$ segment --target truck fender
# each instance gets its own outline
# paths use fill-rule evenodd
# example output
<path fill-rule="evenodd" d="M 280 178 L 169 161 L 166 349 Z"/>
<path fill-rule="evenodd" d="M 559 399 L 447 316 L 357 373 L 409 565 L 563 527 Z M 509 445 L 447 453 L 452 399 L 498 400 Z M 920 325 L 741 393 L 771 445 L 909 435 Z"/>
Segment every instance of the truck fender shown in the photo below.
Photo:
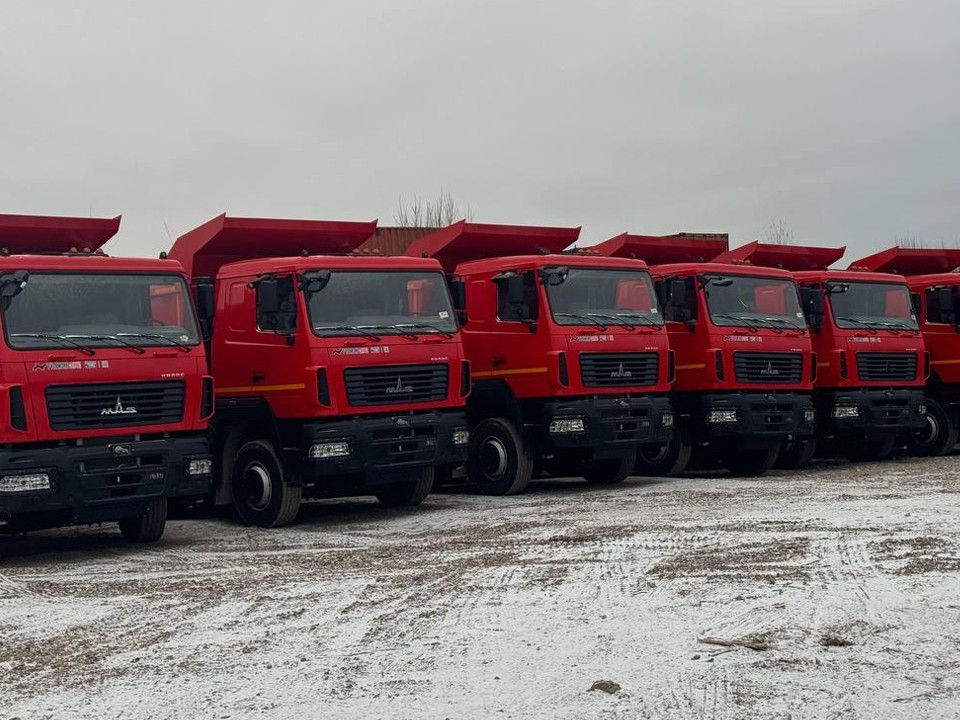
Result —
<path fill-rule="evenodd" d="M 246 442 L 257 439 L 265 439 L 273 443 L 279 455 L 282 450 L 278 425 L 268 403 L 261 397 L 245 403 L 242 408 L 229 408 L 217 413 L 217 425 L 221 427 L 215 434 L 214 458 L 219 460 L 220 469 L 218 481 L 215 491 L 215 505 L 231 504 L 233 500 L 230 479 L 232 475 L 235 455 L 241 446 Z"/>

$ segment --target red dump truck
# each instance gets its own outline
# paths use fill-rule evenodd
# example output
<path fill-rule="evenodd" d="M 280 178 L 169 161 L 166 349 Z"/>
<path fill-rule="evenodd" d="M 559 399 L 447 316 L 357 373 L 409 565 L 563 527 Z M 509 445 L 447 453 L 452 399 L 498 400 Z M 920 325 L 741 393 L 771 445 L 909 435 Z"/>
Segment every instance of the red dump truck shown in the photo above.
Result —
<path fill-rule="evenodd" d="M 682 472 L 696 450 L 697 463 L 719 463 L 738 474 L 760 474 L 774 465 L 784 444 L 803 442 L 813 434 L 814 410 L 810 394 L 816 366 L 796 284 L 789 272 L 713 261 L 728 250 L 728 235 L 685 233 L 663 236 L 649 236 L 624 233 L 592 248 L 605 256 L 644 259 L 650 266 L 664 311 L 671 347 L 676 356 L 676 378 L 671 396 L 678 423 L 673 438 L 654 455 L 640 457 L 644 474 L 667 475 Z"/>
<path fill-rule="evenodd" d="M 616 483 L 633 474 L 637 448 L 661 445 L 670 435 L 673 417 L 667 394 L 673 371 L 672 358 L 649 272 L 643 264 L 581 252 L 562 252 L 579 238 L 579 229 L 485 224 L 462 221 L 435 231 L 401 229 L 391 238 L 385 233 L 371 243 L 398 251 L 397 239 L 410 256 L 437 259 L 448 275 L 461 317 L 465 347 L 473 368 L 473 390 L 468 402 L 472 439 L 467 473 L 481 491 L 495 496 L 522 492 L 533 477 L 581 476 L 594 483 Z"/>
<path fill-rule="evenodd" d="M 855 269 L 843 270 L 827 269 L 844 255 L 845 249 L 752 242 L 719 256 L 716 260 L 791 270 L 800 287 L 806 319 L 812 331 L 813 347 L 819 361 L 813 396 L 817 413 L 816 436 L 825 451 L 859 460 L 881 460 L 890 454 L 898 441 L 923 427 L 925 412 L 923 390 L 927 369 L 923 340 L 911 307 L 909 292 L 904 277 L 884 271 L 864 272 L 863 262 L 854 263 Z M 800 467 L 811 459 L 814 450 L 812 441 L 793 443 L 784 449 L 784 465 Z"/>
<path fill-rule="evenodd" d="M 867 271 L 905 275 L 929 360 L 925 390 L 926 396 L 922 424 L 913 428 L 907 439 L 907 446 L 914 455 L 935 456 L 947 453 L 957 444 L 960 427 L 960 276 L 955 271 L 960 265 L 960 248 L 910 248 L 894 247 L 854 262 L 850 266 Z"/>
<path fill-rule="evenodd" d="M 210 356 L 217 385 L 213 445 L 217 469 L 216 504 L 232 503 L 245 523 L 276 527 L 293 521 L 302 498 L 373 494 L 386 505 L 417 505 L 430 492 L 436 466 L 442 470 L 464 463 L 469 436 L 464 406 L 470 387 L 470 373 L 444 274 L 436 260 L 353 253 L 374 231 L 377 223 L 244 218 L 221 215 L 179 237 L 169 254 L 182 262 L 200 297 L 213 291 L 216 309 L 201 319 L 211 327 Z"/>
<path fill-rule="evenodd" d="M 17 532 L 69 525 L 117 521 L 123 536 L 132 541 L 154 541 L 163 534 L 169 498 L 204 494 L 210 485 L 212 464 L 206 439 L 207 421 L 213 410 L 213 387 L 186 279 L 180 265 L 172 260 L 107 257 L 100 248 L 118 231 L 120 219 L 0 215 L 0 315 L 4 338 L 0 353 L 0 532 Z"/>

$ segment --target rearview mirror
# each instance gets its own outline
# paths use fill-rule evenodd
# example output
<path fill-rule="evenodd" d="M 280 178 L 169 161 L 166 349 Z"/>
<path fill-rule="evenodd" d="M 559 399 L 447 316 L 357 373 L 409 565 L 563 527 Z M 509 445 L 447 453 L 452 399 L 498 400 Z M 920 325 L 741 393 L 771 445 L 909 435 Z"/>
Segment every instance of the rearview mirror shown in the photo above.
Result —
<path fill-rule="evenodd" d="M 678 308 L 686 306 L 687 302 L 686 292 L 687 288 L 687 284 L 684 280 L 674 279 L 670 281 L 670 291 L 669 304 L 673 307 Z"/>
<path fill-rule="evenodd" d="M 257 303 L 262 314 L 273 314 L 279 312 L 280 308 L 280 304 L 277 279 L 269 278 L 261 279 L 257 284 Z"/>
<path fill-rule="evenodd" d="M 465 310 L 466 304 L 465 283 L 461 280 L 452 280 L 448 283 L 454 308 L 457 310 Z"/>
<path fill-rule="evenodd" d="M 213 317 L 215 310 L 214 285 L 212 281 L 208 278 L 202 278 L 197 281 L 195 292 L 197 312 L 200 319 L 208 319 Z"/>
<path fill-rule="evenodd" d="M 813 328 L 818 330 L 821 326 L 823 321 L 824 305 L 824 299 L 818 287 L 802 287 L 800 290 L 803 310 L 808 324 Z"/>

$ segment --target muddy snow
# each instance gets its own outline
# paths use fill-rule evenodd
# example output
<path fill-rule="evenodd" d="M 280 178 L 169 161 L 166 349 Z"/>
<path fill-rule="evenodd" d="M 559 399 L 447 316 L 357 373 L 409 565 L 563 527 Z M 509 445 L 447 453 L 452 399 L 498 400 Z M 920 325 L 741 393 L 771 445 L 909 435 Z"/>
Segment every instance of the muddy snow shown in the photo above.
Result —
<path fill-rule="evenodd" d="M 126 546 L 112 528 L 63 530 L 0 540 L 0 718 L 95 718 L 957 718 L 960 684 L 960 458 L 856 465 L 821 465 L 804 472 L 776 472 L 762 479 L 702 477 L 668 481 L 631 480 L 617 488 L 595 488 L 572 482 L 541 483 L 519 498 L 495 499 L 460 493 L 434 495 L 415 511 L 387 510 L 367 501 L 336 501 L 304 506 L 297 525 L 279 530 L 243 529 L 227 518 L 171 521 L 162 543 L 148 547 Z"/>

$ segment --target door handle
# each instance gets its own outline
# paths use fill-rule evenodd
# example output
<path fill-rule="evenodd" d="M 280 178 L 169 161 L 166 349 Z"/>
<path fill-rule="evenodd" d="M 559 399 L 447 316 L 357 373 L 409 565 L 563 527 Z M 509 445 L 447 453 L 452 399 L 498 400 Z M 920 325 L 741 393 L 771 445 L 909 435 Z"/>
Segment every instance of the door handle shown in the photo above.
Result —
<path fill-rule="evenodd" d="M 251 374 L 251 381 L 256 382 L 262 382 L 265 378 L 265 373 L 258 371 Z"/>
<path fill-rule="evenodd" d="M 491 358 L 491 365 L 495 367 L 504 365 L 506 362 L 506 358 L 501 356 Z"/>

